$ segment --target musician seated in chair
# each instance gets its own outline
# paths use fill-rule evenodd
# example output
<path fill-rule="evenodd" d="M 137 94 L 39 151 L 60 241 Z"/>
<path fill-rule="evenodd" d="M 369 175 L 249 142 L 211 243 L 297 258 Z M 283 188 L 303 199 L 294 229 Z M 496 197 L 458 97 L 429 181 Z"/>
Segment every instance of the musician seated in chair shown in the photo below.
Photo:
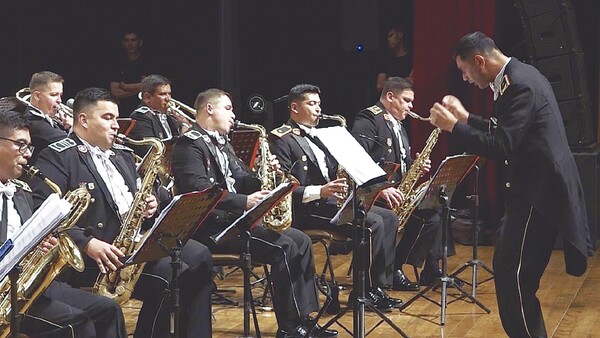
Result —
<path fill-rule="evenodd" d="M 114 143 L 119 127 L 116 119 L 119 115 L 116 98 L 105 89 L 89 88 L 77 93 L 74 104 L 74 132 L 70 137 L 54 143 L 41 152 L 37 165 L 43 173 L 60 187 L 62 191 L 69 191 L 78 187 L 81 182 L 86 182 L 93 200 L 77 225 L 87 231 L 69 231 L 81 251 L 85 252 L 86 270 L 82 273 L 70 275 L 69 282 L 75 286 L 93 286 L 98 276 L 102 278 L 101 288 L 109 289 L 113 286 L 104 273 L 116 271 L 122 264 L 120 260 L 125 254 L 118 248 L 126 246 L 126 241 L 133 241 L 142 220 L 146 219 L 145 225 L 153 222 L 151 218 L 157 209 L 157 200 L 151 192 L 139 195 L 138 191 L 148 191 L 148 186 L 139 187 L 140 182 L 131 149 Z M 205 246 L 190 239 L 182 248 L 181 255 L 182 265 L 179 270 L 180 297 L 181 301 L 180 337 L 212 337 L 211 326 L 212 257 Z M 169 337 L 169 323 L 170 301 L 166 292 L 171 279 L 171 257 L 165 257 L 146 264 L 138 281 L 126 282 L 124 286 L 133 293 L 133 297 L 143 301 L 134 335 L 136 337 Z M 34 200 L 38 205 L 50 193 L 45 186 L 37 183 L 34 187 Z M 107 295 L 111 297 L 121 297 L 115 292 Z M 123 241 L 115 241 L 122 233 Z M 131 220 L 131 224 L 124 224 L 126 220 Z"/>
<path fill-rule="evenodd" d="M 128 136 L 133 139 L 139 140 L 145 137 L 154 137 L 162 140 L 174 138 L 188 130 L 185 126 L 186 120 L 178 115 L 169 114 L 169 103 L 171 99 L 171 81 L 163 76 L 155 74 L 152 74 L 144 78 L 141 82 L 141 92 L 142 96 L 140 104 L 131 114 L 131 118 L 136 122 Z M 137 155 L 143 157 L 149 148 L 144 146 L 132 146 Z"/>
<path fill-rule="evenodd" d="M 321 112 L 320 88 L 309 84 L 299 84 L 291 89 L 288 98 L 290 119 L 287 123 L 271 132 L 271 149 L 278 158 L 283 169 L 288 171 L 299 180 L 300 185 L 293 193 L 295 225 L 301 229 L 322 229 L 339 232 L 351 238 L 353 231 L 350 226 L 335 226 L 329 223 L 338 210 L 336 201 L 342 198 L 342 193 L 348 186 L 344 178 L 336 178 L 337 162 L 318 140 L 310 136 L 310 131 L 319 123 Z M 381 215 L 375 214 L 372 210 L 368 212 L 365 221 L 371 235 L 371 259 L 366 261 L 372 262 L 367 282 L 366 294 L 376 308 L 382 311 L 390 311 L 394 307 L 400 307 L 403 301 L 389 297 L 382 287 L 390 283 L 394 256 L 394 243 L 386 238 L 395 237 L 397 226 L 397 219 L 391 211 L 382 209 Z"/>
<path fill-rule="evenodd" d="M 400 165 L 400 171 L 404 177 L 414 161 L 411 157 L 409 139 L 402 123 L 413 106 L 414 94 L 413 84 L 408 80 L 398 77 L 392 77 L 386 80 L 378 103 L 361 111 L 356 115 L 352 132 L 356 139 L 371 156 L 374 161 L 382 163 L 392 162 Z M 421 273 L 420 280 L 420 285 L 428 285 L 441 275 L 438 262 L 442 255 L 441 220 L 438 210 L 421 210 L 415 209 L 406 226 L 402 237 L 396 248 L 396 254 L 392 289 L 406 291 L 414 291 L 419 289 L 419 283 L 413 283 L 404 274 L 402 268 L 404 263 L 420 268 L 425 261 L 425 267 Z M 390 208 L 399 206 L 407 196 L 403 196 L 397 188 L 392 187 L 382 191 L 380 198 Z M 429 172 L 431 165 L 428 158 L 423 164 L 423 172 Z M 453 241 L 448 240 L 450 254 L 454 252 Z"/>
<path fill-rule="evenodd" d="M 105 297 L 74 288 L 63 282 L 52 281 L 44 293 L 35 300 L 22 319 L 20 331 L 30 336 L 41 337 L 127 337 L 125 323 L 120 305 Z M 23 168 L 31 157 L 33 148 L 29 131 L 29 122 L 23 117 L 22 113 L 11 110 L 3 105 L 0 111 L 0 167 L 0 195 L 3 201 L 1 205 L 0 240 L 1 244 L 8 238 L 12 238 L 20 227 L 31 217 L 33 210 L 33 201 L 30 188 L 26 183 L 16 180 L 23 173 Z M 46 253 L 57 244 L 57 239 L 49 236 L 38 247 Z M 33 272 L 25 269 L 21 273 L 21 279 Z M 1 331 L 7 329 L 7 325 L 1 327 Z"/>
<path fill-rule="evenodd" d="M 236 238 L 214 245 L 209 237 L 220 232 L 237 218 L 260 201 L 269 192 L 261 189 L 259 180 L 253 176 L 234 152 L 226 137 L 234 125 L 235 116 L 230 95 L 219 89 L 209 89 L 198 94 L 195 104 L 197 108 L 196 121 L 188 132 L 178 139 L 174 149 L 172 161 L 176 187 L 181 192 L 202 190 L 217 184 L 230 191 L 212 212 L 195 237 L 210 246 L 213 253 L 243 253 L 246 246 L 245 241 L 240 238 Z M 314 273 L 314 266 L 311 239 L 302 232 L 292 228 L 279 232 L 274 231 L 262 225 L 258 225 L 251 230 L 250 251 L 253 260 L 270 264 L 274 290 L 273 303 L 279 329 L 275 337 L 306 337 L 312 323 L 309 314 L 319 309 Z M 321 330 L 317 325 L 312 335 L 323 337 L 337 336 L 337 331 Z M 277 162 L 266 159 L 261 160 L 271 161 L 271 166 L 277 166 Z"/>
<path fill-rule="evenodd" d="M 62 103 L 63 85 L 64 79 L 58 74 L 48 71 L 42 71 L 32 75 L 29 85 L 29 90 L 30 94 L 29 103 L 25 113 L 31 124 L 30 128 L 33 146 L 36 148 L 30 163 L 35 163 L 38 154 L 50 144 L 66 137 L 69 130 L 73 122 L 71 116 L 66 116 L 60 107 Z"/>

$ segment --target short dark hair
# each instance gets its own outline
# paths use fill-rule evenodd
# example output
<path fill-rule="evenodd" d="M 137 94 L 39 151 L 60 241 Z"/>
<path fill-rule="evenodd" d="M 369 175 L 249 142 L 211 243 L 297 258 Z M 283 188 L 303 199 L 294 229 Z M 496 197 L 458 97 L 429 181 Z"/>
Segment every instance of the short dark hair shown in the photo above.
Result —
<path fill-rule="evenodd" d="M 165 77 L 161 75 L 155 74 L 151 74 L 144 78 L 141 83 L 140 91 L 143 93 L 147 92 L 151 94 L 155 94 L 154 93 L 158 87 L 171 84 L 171 81 Z"/>
<path fill-rule="evenodd" d="M 19 112 L 12 110 L 0 110 L 0 135 L 4 137 L 9 136 L 14 130 L 25 129 L 30 129 L 30 123 L 21 112 Z"/>
<path fill-rule="evenodd" d="M 296 102 L 300 101 L 304 99 L 307 93 L 316 94 L 321 94 L 320 88 L 318 86 L 310 84 L 298 84 L 291 88 L 288 97 L 288 108 L 292 102 Z"/>
<path fill-rule="evenodd" d="M 384 97 L 386 93 L 391 91 L 392 93 L 396 94 L 405 90 L 410 90 L 414 91 L 414 87 L 413 83 L 409 80 L 405 78 L 399 77 L 389 77 L 385 82 L 382 91 L 381 96 Z"/>
<path fill-rule="evenodd" d="M 124 39 L 125 35 L 131 34 L 135 34 L 138 38 L 138 39 L 143 40 L 143 35 L 140 30 L 135 27 L 125 27 L 121 32 L 121 39 Z"/>
<path fill-rule="evenodd" d="M 50 71 L 42 71 L 33 74 L 30 81 L 29 86 L 31 92 L 38 89 L 51 83 L 63 83 L 64 81 L 63 77 L 57 74 Z"/>
<path fill-rule="evenodd" d="M 108 90 L 103 88 L 92 87 L 84 89 L 78 93 L 75 97 L 73 105 L 73 110 L 74 118 L 84 109 L 89 106 L 95 104 L 100 101 L 108 101 L 113 103 L 118 104 L 117 98 Z"/>
<path fill-rule="evenodd" d="M 24 113 L 27 107 L 27 105 L 26 104 L 15 97 L 4 97 L 0 98 L 0 111 L 14 111 L 22 113 Z"/>
<path fill-rule="evenodd" d="M 483 55 L 487 55 L 497 48 L 494 41 L 489 37 L 483 33 L 479 31 L 470 33 L 462 37 L 456 47 L 453 56 L 454 60 L 459 56 L 461 60 L 465 60 L 470 57 L 477 53 Z"/>
<path fill-rule="evenodd" d="M 211 88 L 199 93 L 197 96 L 193 107 L 197 110 L 201 107 L 205 106 L 208 103 L 214 103 L 215 100 L 223 96 L 228 96 L 231 100 L 231 95 L 227 92 L 217 88 Z"/>

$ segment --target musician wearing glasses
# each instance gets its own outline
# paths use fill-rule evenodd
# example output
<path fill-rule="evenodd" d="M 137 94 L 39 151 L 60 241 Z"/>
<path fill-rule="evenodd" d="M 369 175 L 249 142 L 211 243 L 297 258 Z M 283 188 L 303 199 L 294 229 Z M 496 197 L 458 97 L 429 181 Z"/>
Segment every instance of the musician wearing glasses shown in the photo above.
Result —
<path fill-rule="evenodd" d="M 397 77 L 391 77 L 385 81 L 381 95 L 378 103 L 361 111 L 356 115 L 352 133 L 356 139 L 371 156 L 373 160 L 381 164 L 392 162 L 400 165 L 399 174 L 395 181 L 400 181 L 410 168 L 414 160 L 411 156 L 411 149 L 408 136 L 402 123 L 413 106 L 415 94 L 413 85 L 408 79 Z M 401 239 L 396 248 L 392 289 L 402 291 L 415 291 L 419 289 L 419 285 L 428 285 L 441 275 L 439 268 L 439 260 L 442 256 L 441 229 L 441 220 L 439 214 L 436 210 L 417 210 L 413 212 L 408 221 Z M 380 195 L 381 203 L 389 208 L 399 207 L 406 197 L 402 195 L 396 187 L 391 187 L 382 191 Z M 425 261 L 425 265 L 420 275 L 419 283 L 411 282 L 403 271 L 403 265 L 407 264 L 417 267 L 422 267 Z M 422 169 L 424 173 L 429 171 L 431 162 L 427 158 Z M 450 249 L 450 255 L 454 253 L 453 241 L 449 241 Z"/>
<path fill-rule="evenodd" d="M 145 137 L 154 137 L 163 140 L 179 137 L 180 133 L 187 131 L 182 125 L 186 120 L 179 120 L 173 115 L 168 113 L 171 96 L 171 81 L 165 77 L 157 74 L 153 74 L 144 78 L 141 83 L 141 87 L 142 99 L 140 105 L 131 113 L 131 118 L 136 121 L 135 125 L 128 136 L 134 139 L 141 139 Z M 146 147 L 132 147 L 139 156 L 144 156 L 148 148 Z"/>
<path fill-rule="evenodd" d="M 127 337 L 121 306 L 107 298 L 74 288 L 63 282 L 53 281 L 42 295 L 35 300 L 23 318 L 20 331 L 32 337 L 50 336 L 55 337 Z M 33 213 L 33 201 L 30 188 L 26 183 L 16 180 L 22 173 L 34 150 L 28 129 L 30 125 L 20 112 L 9 110 L 1 110 L 0 115 L 0 169 L 0 190 L 1 202 L 0 242 L 4 242 L 7 238 L 11 238 Z M 45 253 L 57 244 L 57 239 L 51 236 L 40 243 L 40 247 Z M 24 270 L 21 275 L 31 272 Z"/>
<path fill-rule="evenodd" d="M 257 204 L 268 192 L 261 189 L 259 181 L 235 154 L 227 139 L 227 135 L 233 127 L 235 118 L 230 94 L 219 89 L 210 89 L 198 94 L 195 104 L 197 108 L 196 122 L 188 132 L 178 139 L 174 149 L 172 162 L 176 187 L 181 192 L 198 191 L 218 185 L 230 191 L 211 213 L 196 235 L 199 240 L 209 245 L 213 253 L 242 253 L 245 248 L 245 240 L 235 238 L 216 245 L 208 237 L 219 233 L 247 210 Z M 292 228 L 279 232 L 258 225 L 251 230 L 250 249 L 252 259 L 263 263 L 270 264 L 274 290 L 273 303 L 279 329 L 275 337 L 307 337 L 309 326 L 313 324 L 310 313 L 319 309 L 314 273 L 312 246 L 310 238 L 299 230 Z M 327 337 L 337 336 L 337 331 L 321 330 L 317 326 L 313 336 Z M 277 167 L 277 161 L 269 160 L 271 166 Z"/>
<path fill-rule="evenodd" d="M 340 232 L 345 236 L 352 237 L 352 227 L 342 226 L 335 226 L 328 223 L 338 210 L 337 200 L 343 199 L 343 192 L 348 186 L 344 178 L 336 178 L 337 163 L 329 152 L 317 138 L 312 137 L 311 132 L 319 123 L 321 112 L 320 87 L 308 84 L 298 84 L 291 89 L 288 98 L 290 119 L 287 123 L 271 132 L 270 137 L 272 153 L 279 158 L 282 168 L 290 173 L 299 180 L 300 186 L 293 192 L 295 225 L 303 229 L 323 229 Z M 382 289 L 391 277 L 394 255 L 394 243 L 390 238 L 397 233 L 397 218 L 390 210 L 382 210 L 381 215 L 373 213 L 371 209 L 364 220 L 371 233 L 371 259 L 365 261 L 372 262 L 367 280 L 366 295 L 379 311 L 389 311 L 402 305 L 402 301 L 391 297 Z"/>
<path fill-rule="evenodd" d="M 32 158 L 32 163 L 34 163 L 40 151 L 45 148 L 50 144 L 66 137 L 69 130 L 72 124 L 72 117 L 66 116 L 60 109 L 62 101 L 63 87 L 64 79 L 58 74 L 48 71 L 42 71 L 32 75 L 29 85 L 30 94 L 29 103 L 26 114 L 31 124 L 30 130 L 33 144 L 37 149 Z"/>
<path fill-rule="evenodd" d="M 123 224 L 131 211 L 136 213 L 135 219 L 145 219 L 143 227 L 153 225 L 152 217 L 157 209 L 157 201 L 153 194 L 141 195 L 140 205 L 132 205 L 136 198 L 140 183 L 131 149 L 116 144 L 118 108 L 116 98 L 105 89 L 97 88 L 87 88 L 78 93 L 74 103 L 74 131 L 69 137 L 52 144 L 40 154 L 37 166 L 64 191 L 76 189 L 81 182 L 87 182 L 93 202 L 77 224 L 87 231 L 69 231 L 80 250 L 85 253 L 86 271 L 71 275 L 69 281 L 73 286 L 88 287 L 93 285 L 100 273 L 114 272 L 123 265 L 120 260 L 125 254 L 113 244 L 115 239 L 128 224 Z M 211 337 L 211 323 L 212 259 L 207 247 L 193 240 L 189 240 L 182 249 L 179 281 L 181 301 L 180 337 Z M 133 288 L 133 297 L 143 301 L 134 335 L 136 337 L 168 337 L 170 304 L 166 291 L 171 279 L 171 257 L 165 257 L 156 261 L 147 263 L 137 283 L 125 286 Z M 34 202 L 39 203 L 50 193 L 44 185 L 35 184 L 34 189 Z M 126 238 L 132 241 L 136 238 Z"/>

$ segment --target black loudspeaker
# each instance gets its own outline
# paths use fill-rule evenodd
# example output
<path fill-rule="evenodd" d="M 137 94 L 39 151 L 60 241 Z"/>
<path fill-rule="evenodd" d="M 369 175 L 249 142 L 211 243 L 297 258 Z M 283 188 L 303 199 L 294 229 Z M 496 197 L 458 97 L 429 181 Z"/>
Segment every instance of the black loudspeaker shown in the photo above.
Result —
<path fill-rule="evenodd" d="M 594 244 L 594 248 L 596 248 L 596 243 L 599 238 L 600 218 L 600 181 L 599 177 L 600 161 L 600 148 L 596 147 L 583 152 L 575 152 L 573 153 L 580 177 L 585 197 L 586 208 L 591 239 Z"/>
<path fill-rule="evenodd" d="M 574 9 L 568 0 L 515 0 L 515 7 L 521 19 L 530 62 L 538 68 L 543 75 L 547 77 L 553 88 L 564 122 L 569 145 L 574 148 L 586 147 L 595 143 L 596 139 L 595 125 L 591 110 L 587 88 L 585 63 L 576 24 Z"/>

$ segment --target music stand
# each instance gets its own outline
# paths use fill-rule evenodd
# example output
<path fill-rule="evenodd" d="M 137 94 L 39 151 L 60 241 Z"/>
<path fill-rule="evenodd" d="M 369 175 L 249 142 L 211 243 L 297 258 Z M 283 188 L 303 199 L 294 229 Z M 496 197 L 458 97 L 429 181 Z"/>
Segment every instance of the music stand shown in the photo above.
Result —
<path fill-rule="evenodd" d="M 342 126 L 315 129 L 316 136 L 323 144 L 339 164 L 343 167 L 354 182 L 351 195 L 331 222 L 335 224 L 353 223 L 353 261 L 357 264 L 353 271 L 353 295 L 355 299 L 350 300 L 348 306 L 322 327 L 327 328 L 335 322 L 350 333 L 348 329 L 338 322 L 338 319 L 345 315 L 353 304 L 353 337 L 365 337 L 365 321 L 364 316 L 365 306 L 375 312 L 382 319 L 369 332 L 375 329 L 384 321 L 388 324 L 397 332 L 404 337 L 409 337 L 383 313 L 374 306 L 365 296 L 366 275 L 367 275 L 365 258 L 367 253 L 365 220 L 367 212 L 371 207 L 380 191 L 394 184 L 386 180 L 387 175 L 385 171 L 375 163 L 353 136 Z"/>
<path fill-rule="evenodd" d="M 185 244 L 220 200 L 228 193 L 215 186 L 204 191 L 187 193 L 176 196 L 173 199 L 157 218 L 153 227 L 147 231 L 139 244 L 139 249 L 135 251 L 124 259 L 124 266 L 159 260 L 167 255 L 171 257 L 171 264 L 172 278 L 169 284 L 169 294 L 171 299 L 170 328 L 171 337 L 177 338 L 179 334 L 179 315 L 180 307 L 178 273 L 181 266 L 180 255 L 182 249 Z"/>
<path fill-rule="evenodd" d="M 460 280 L 471 286 L 471 296 L 476 298 L 478 285 L 482 284 L 491 280 L 493 280 L 494 276 L 493 270 L 486 265 L 483 261 L 478 258 L 479 234 L 478 218 L 479 202 L 479 197 L 478 186 L 480 164 L 474 166 L 475 180 L 473 195 L 466 196 L 472 209 L 472 237 L 473 235 L 472 259 L 466 262 L 457 270 L 450 275 L 450 276 Z M 471 268 L 471 283 L 457 276 L 468 268 Z M 491 276 L 481 281 L 478 281 L 479 274 L 478 273 L 478 268 L 481 268 L 487 271 Z"/>
<path fill-rule="evenodd" d="M 231 134 L 231 139 L 230 143 L 235 151 L 236 156 L 238 156 L 248 167 L 252 168 L 254 165 L 254 163 L 258 152 L 260 133 L 255 130 L 242 129 L 238 130 L 236 128 Z"/>
<path fill-rule="evenodd" d="M 287 182 L 281 183 L 266 196 L 221 232 L 210 237 L 216 245 L 239 236 L 245 243 L 244 251 L 241 255 L 244 284 L 244 338 L 251 338 L 250 333 L 250 312 L 254 317 L 254 324 L 257 337 L 261 337 L 260 330 L 256 318 L 256 314 L 252 298 L 250 278 L 252 265 L 252 261 L 250 247 L 251 231 L 258 222 L 274 207 L 298 186 L 298 182 Z"/>
<path fill-rule="evenodd" d="M 448 287 L 453 287 L 461 293 L 461 298 L 466 297 L 490 314 L 490 310 L 464 290 L 456 281 L 454 277 L 448 276 L 447 269 L 447 261 L 448 247 L 447 243 L 448 233 L 447 229 L 450 223 L 450 200 L 457 186 L 477 162 L 478 157 L 471 155 L 458 155 L 449 157 L 443 160 L 434 176 L 431 179 L 423 200 L 418 207 L 421 209 L 433 209 L 442 208 L 442 241 L 443 245 L 442 262 L 442 275 L 426 288 L 407 301 L 400 309 L 401 312 L 421 297 L 441 307 L 440 325 L 445 325 L 445 320 L 447 303 L 447 291 Z M 431 290 L 435 290 L 440 287 L 442 288 L 441 299 L 439 303 L 425 295 Z"/>

